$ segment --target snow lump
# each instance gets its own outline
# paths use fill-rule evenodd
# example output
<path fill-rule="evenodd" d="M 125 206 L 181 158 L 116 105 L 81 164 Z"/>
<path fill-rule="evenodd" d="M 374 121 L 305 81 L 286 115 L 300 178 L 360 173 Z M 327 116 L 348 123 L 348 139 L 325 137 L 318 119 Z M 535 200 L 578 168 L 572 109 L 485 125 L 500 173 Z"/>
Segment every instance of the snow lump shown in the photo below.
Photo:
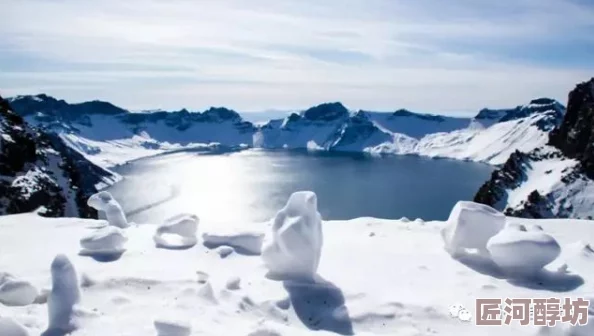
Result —
<path fill-rule="evenodd" d="M 189 336 L 191 333 L 191 326 L 187 323 L 182 321 L 178 321 L 162 319 L 158 319 L 154 321 L 155 328 L 157 331 L 157 336 Z"/>
<path fill-rule="evenodd" d="M 37 290 L 33 285 L 26 281 L 18 279 L 7 273 L 0 273 L 0 303 L 1 303 L 7 306 L 25 306 L 34 302 L 38 294 Z"/>
<path fill-rule="evenodd" d="M 317 197 L 315 193 L 308 191 L 301 191 L 292 194 L 284 208 L 279 211 L 273 219 L 271 228 L 265 237 L 262 247 L 262 258 L 271 275 L 284 277 L 311 278 L 316 274 L 320 260 L 323 240 L 322 231 L 322 221 L 321 216 L 317 210 Z"/>
<path fill-rule="evenodd" d="M 193 246 L 197 243 L 197 238 L 196 236 L 198 228 L 199 219 L 196 215 L 190 214 L 179 214 L 168 219 L 158 227 L 153 238 L 157 247 L 177 249 L 182 248 L 189 248 Z"/>
<path fill-rule="evenodd" d="M 54 259 L 51 265 L 52 288 L 48 298 L 48 309 L 49 323 L 47 335 L 59 334 L 59 332 L 68 333 L 76 329 L 76 325 L 74 308 L 80 301 L 80 291 L 76 272 L 70 260 L 64 255 L 57 255 Z"/>
<path fill-rule="evenodd" d="M 504 228 L 506 218 L 502 213 L 486 205 L 481 204 L 468 201 L 459 201 L 452 210 L 444 228 L 441 233 L 444 240 L 446 250 L 453 256 L 456 256 L 468 249 L 476 249 L 485 255 L 486 249 L 487 241 Z"/>
<path fill-rule="evenodd" d="M 124 246 L 128 239 L 123 230 L 115 226 L 106 226 L 95 231 L 82 238 L 80 241 L 81 248 L 80 255 L 99 256 L 107 256 L 120 254 L 125 251 Z"/>
<path fill-rule="evenodd" d="M 509 226 L 491 238 L 488 242 L 487 247 L 493 261 L 503 270 L 511 275 L 520 275 L 529 276 L 536 273 L 559 256 L 561 250 L 560 246 L 553 237 L 541 231 L 526 231 L 523 227 L 515 226 Z"/>
<path fill-rule="evenodd" d="M 101 191 L 93 195 L 88 199 L 87 204 L 91 207 L 99 211 L 103 211 L 110 226 L 111 225 L 121 228 L 125 228 L 129 226 L 125 215 L 119 203 L 113 197 L 110 193 L 105 191 Z"/>

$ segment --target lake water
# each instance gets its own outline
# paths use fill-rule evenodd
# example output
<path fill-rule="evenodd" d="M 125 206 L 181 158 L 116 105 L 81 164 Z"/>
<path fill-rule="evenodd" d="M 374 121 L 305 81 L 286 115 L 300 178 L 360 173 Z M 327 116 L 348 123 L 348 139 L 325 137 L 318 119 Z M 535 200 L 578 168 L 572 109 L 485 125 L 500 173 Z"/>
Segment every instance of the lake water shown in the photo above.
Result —
<path fill-rule="evenodd" d="M 492 170 L 490 166 L 469 162 L 430 159 L 414 156 L 401 156 L 373 158 L 360 155 L 251 150 L 241 152 L 213 155 L 184 152 L 139 160 L 116 169 L 126 179 L 110 188 L 110 192 L 119 200 L 132 221 L 139 223 L 160 221 L 179 212 L 195 213 L 204 221 L 227 222 L 239 224 L 268 220 L 283 206 L 291 193 L 301 190 L 311 190 L 317 193 L 319 210 L 324 219 L 348 219 L 365 216 L 394 219 L 405 216 L 412 219 L 442 220 L 447 218 L 452 207 L 459 200 L 471 200 L 478 189 L 488 178 Z"/>

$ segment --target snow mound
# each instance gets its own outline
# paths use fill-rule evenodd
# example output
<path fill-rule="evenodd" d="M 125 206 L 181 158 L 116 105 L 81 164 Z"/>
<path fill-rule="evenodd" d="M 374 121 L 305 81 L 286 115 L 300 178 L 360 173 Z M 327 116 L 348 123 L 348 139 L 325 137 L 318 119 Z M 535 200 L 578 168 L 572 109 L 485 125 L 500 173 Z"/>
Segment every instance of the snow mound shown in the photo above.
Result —
<path fill-rule="evenodd" d="M 28 336 L 29 334 L 27 330 L 21 325 L 13 319 L 8 317 L 0 317 L 0 335 L 5 336 Z"/>
<path fill-rule="evenodd" d="M 199 297 L 204 300 L 213 304 L 217 304 L 218 302 L 215 296 L 213 288 L 210 282 L 206 281 L 202 286 L 198 288 L 197 293 L 198 297 Z"/>
<path fill-rule="evenodd" d="M 75 318 L 75 307 L 80 301 L 80 292 L 78 284 L 78 280 L 76 272 L 70 260 L 64 255 L 57 255 L 54 259 L 51 265 L 52 288 L 48 298 L 48 307 L 49 325 L 47 334 L 54 334 L 51 332 L 71 332 L 77 328 Z"/>
<path fill-rule="evenodd" d="M 467 249 L 477 249 L 481 252 L 485 252 L 488 240 L 504 228 L 505 224 L 505 216 L 498 211 L 486 205 L 481 204 L 468 201 L 459 201 L 453 208 L 447 221 L 446 227 L 441 232 L 445 245 L 446 250 L 453 256 L 463 252 Z"/>
<path fill-rule="evenodd" d="M 80 239 L 81 248 L 80 255 L 95 256 L 104 256 L 117 255 L 123 253 L 125 250 L 124 246 L 128 239 L 123 230 L 115 226 L 106 226 L 95 231 Z"/>
<path fill-rule="evenodd" d="M 317 197 L 315 193 L 308 191 L 301 191 L 292 194 L 284 208 L 279 211 L 273 220 L 271 228 L 264 240 L 262 248 L 262 258 L 270 273 L 276 276 L 285 276 L 301 278 L 312 278 L 316 273 L 320 260 L 323 241 L 321 216 L 317 210 Z"/>
<path fill-rule="evenodd" d="M 212 232 L 205 232 L 202 236 L 204 245 L 210 248 L 216 248 L 222 246 L 230 246 L 238 253 L 252 255 L 259 255 L 261 251 L 264 235 L 262 232 L 239 231 L 232 231 L 228 232 L 220 232 L 216 233 Z"/>
<path fill-rule="evenodd" d="M 216 251 L 219 255 L 221 258 L 225 258 L 232 254 L 234 251 L 233 247 L 227 246 L 221 246 L 217 248 Z"/>
<path fill-rule="evenodd" d="M 241 281 L 240 278 L 235 276 L 235 277 L 230 278 L 226 283 L 226 288 L 230 290 L 239 290 Z"/>
<path fill-rule="evenodd" d="M 503 230 L 491 238 L 487 244 L 487 248 L 491 255 L 492 260 L 503 270 L 511 275 L 533 275 L 540 271 L 543 267 L 553 261 L 559 256 L 561 249 L 555 238 L 541 231 L 524 231 L 514 227 L 508 227 Z"/>
<path fill-rule="evenodd" d="M 199 219 L 196 215 L 190 214 L 179 214 L 168 219 L 161 225 L 157 229 L 153 238 L 157 247 L 173 249 L 189 248 L 193 246 L 197 243 L 197 238 L 196 236 L 198 228 Z"/>
<path fill-rule="evenodd" d="M 189 323 L 180 321 L 166 320 L 162 319 L 158 319 L 154 321 L 154 325 L 157 331 L 157 336 L 189 336 L 191 333 L 191 327 Z"/>
<path fill-rule="evenodd" d="M 33 303 L 38 295 L 38 291 L 33 285 L 26 281 L 18 279 L 9 274 L 3 273 L 5 274 L 0 274 L 0 303 L 1 303 L 7 306 L 25 306 Z"/>
<path fill-rule="evenodd" d="M 113 197 L 110 193 L 105 191 L 101 191 L 93 195 L 88 199 L 87 204 L 91 207 L 95 209 L 104 213 L 110 225 L 122 228 L 125 228 L 129 226 L 125 215 L 120 205 Z"/>

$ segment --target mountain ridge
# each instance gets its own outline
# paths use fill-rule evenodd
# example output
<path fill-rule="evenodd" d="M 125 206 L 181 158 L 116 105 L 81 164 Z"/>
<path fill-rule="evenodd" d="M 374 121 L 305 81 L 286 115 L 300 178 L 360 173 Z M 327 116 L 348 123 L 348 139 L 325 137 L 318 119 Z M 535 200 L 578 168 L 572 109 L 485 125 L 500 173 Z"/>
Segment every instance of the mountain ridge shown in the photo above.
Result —
<path fill-rule="evenodd" d="M 475 196 L 475 201 L 493 206 L 511 216 L 534 218 L 549 218 L 553 217 L 570 218 L 594 218 L 594 148 L 592 144 L 594 140 L 594 77 L 588 81 L 578 84 L 568 95 L 567 111 L 562 121 L 547 135 L 547 142 L 525 153 L 515 152 L 500 169 L 494 171 L 490 179 L 479 190 Z"/>

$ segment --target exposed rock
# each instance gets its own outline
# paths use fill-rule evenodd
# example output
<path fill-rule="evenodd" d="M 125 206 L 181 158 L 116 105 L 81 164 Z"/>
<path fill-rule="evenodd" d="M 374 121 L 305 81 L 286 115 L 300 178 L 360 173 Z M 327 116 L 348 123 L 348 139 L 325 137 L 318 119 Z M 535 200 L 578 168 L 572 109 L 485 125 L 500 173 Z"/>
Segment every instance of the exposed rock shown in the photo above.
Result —
<path fill-rule="evenodd" d="M 566 115 L 560 127 L 551 132 L 549 140 L 549 144 L 559 149 L 566 157 L 578 159 L 582 164 L 584 171 L 590 179 L 594 178 L 594 77 L 590 81 L 579 84 L 569 95 L 569 101 Z"/>
<path fill-rule="evenodd" d="M 475 196 L 474 201 L 492 206 L 510 216 L 533 218 L 567 217 L 590 218 L 593 212 L 589 204 L 594 200 L 587 195 L 589 188 L 594 188 L 594 78 L 589 81 L 579 84 L 569 95 L 567 110 L 562 121 L 550 132 L 548 146 L 536 149 L 528 153 L 515 152 L 500 169 L 493 172 L 490 180 L 481 187 Z M 546 130 L 553 124 L 562 113 L 557 102 L 542 97 L 533 101 L 528 105 L 532 110 L 551 114 L 551 121 L 538 126 Z M 546 188 L 542 184 L 538 185 L 539 189 L 530 191 L 524 200 L 510 206 L 507 198 L 511 192 L 525 185 L 528 179 L 540 178 L 551 180 Z M 547 159 L 552 169 L 533 170 L 533 166 Z M 556 169 L 554 177 L 547 177 Z M 581 209 L 574 209 L 578 205 Z"/>
<path fill-rule="evenodd" d="M 7 101 L 0 97 L 0 177 L 0 214 L 6 214 L 26 212 L 32 211 L 41 207 L 46 209 L 39 213 L 46 216 L 67 216 L 96 217 L 96 212 L 86 205 L 86 198 L 96 191 L 96 185 L 100 183 L 109 183 L 115 179 L 113 174 L 92 164 L 81 155 L 65 145 L 59 137 L 45 133 L 27 124 L 22 117 L 14 113 Z M 59 101 L 52 100 L 53 104 L 60 105 Z M 30 103 L 34 104 L 40 102 L 32 99 Z M 37 99 L 47 99 L 46 95 Z"/>
<path fill-rule="evenodd" d="M 519 151 L 515 151 L 506 162 L 501 169 L 493 171 L 490 180 L 481 186 L 474 198 L 474 202 L 485 204 L 493 207 L 499 210 L 503 210 L 503 206 L 501 206 L 507 202 L 507 198 L 506 190 L 510 189 L 514 189 L 520 185 L 526 178 L 524 166 L 529 165 L 530 159 L 528 155 Z"/>
<path fill-rule="evenodd" d="M 339 102 L 332 103 L 327 103 L 316 106 L 305 110 L 302 114 L 303 117 L 309 120 L 323 121 L 327 121 L 339 119 L 348 117 L 349 113 L 347 109 Z"/>

